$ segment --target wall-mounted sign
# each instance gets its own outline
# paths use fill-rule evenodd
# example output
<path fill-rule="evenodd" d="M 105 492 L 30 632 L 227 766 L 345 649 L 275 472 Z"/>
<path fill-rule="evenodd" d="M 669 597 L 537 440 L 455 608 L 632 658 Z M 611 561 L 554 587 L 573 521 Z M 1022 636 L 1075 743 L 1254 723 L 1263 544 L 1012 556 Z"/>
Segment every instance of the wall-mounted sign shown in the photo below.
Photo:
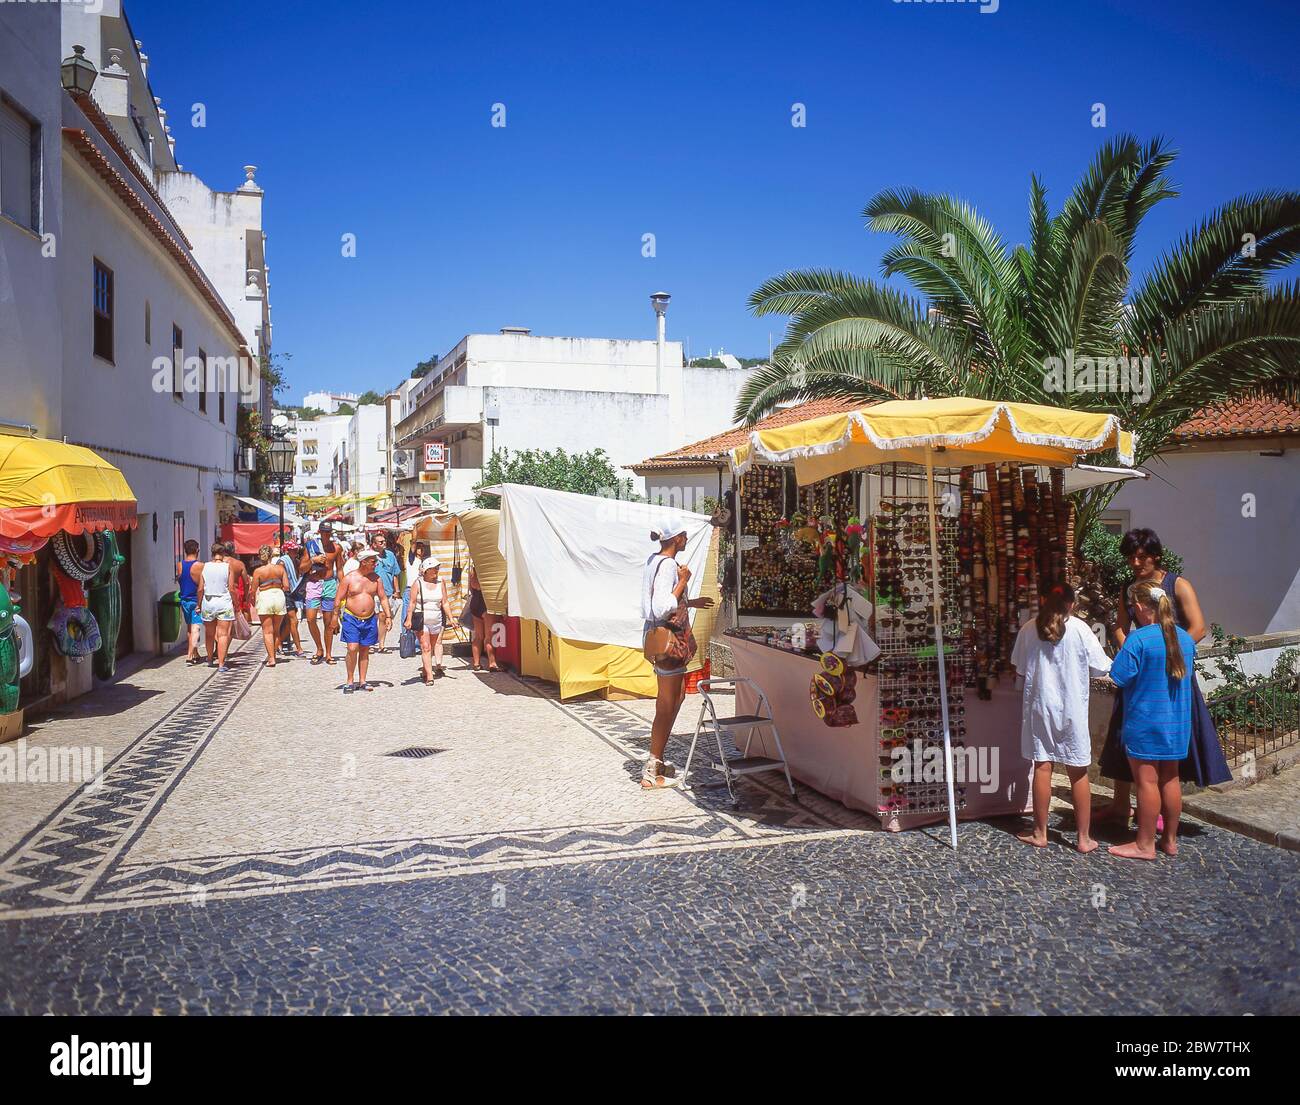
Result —
<path fill-rule="evenodd" d="M 442 496 L 440 492 L 424 492 L 420 494 L 420 507 L 424 510 L 437 510 L 441 504 Z"/>
<path fill-rule="evenodd" d="M 419 473 L 419 482 L 422 484 L 433 484 L 441 486 L 442 482 L 442 471 L 426 471 Z"/>
<path fill-rule="evenodd" d="M 429 470 L 442 469 L 445 465 L 445 445 L 441 442 L 430 442 L 424 444 L 424 469 Z"/>

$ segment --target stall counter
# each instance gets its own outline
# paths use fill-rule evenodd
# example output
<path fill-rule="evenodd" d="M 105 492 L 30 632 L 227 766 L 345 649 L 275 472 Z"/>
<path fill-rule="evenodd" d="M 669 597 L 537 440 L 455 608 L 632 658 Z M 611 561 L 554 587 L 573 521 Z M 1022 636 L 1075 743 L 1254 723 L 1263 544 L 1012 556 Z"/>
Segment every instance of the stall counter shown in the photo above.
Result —
<path fill-rule="evenodd" d="M 872 674 L 860 675 L 854 705 L 859 720 L 854 726 L 828 727 L 811 712 L 809 685 L 819 666 L 816 657 L 741 636 L 727 634 L 737 676 L 752 679 L 767 696 L 792 775 L 803 784 L 847 806 L 879 817 L 885 830 L 896 831 L 946 821 L 946 812 L 902 813 L 880 811 L 878 680 Z M 1023 813 L 1030 808 L 1030 762 L 1022 756 L 1020 746 L 1021 693 L 1009 679 L 992 688 L 992 699 L 981 701 L 972 693 L 966 694 L 966 747 L 976 749 L 996 786 L 969 781 L 959 817 L 968 820 Z M 737 714 L 755 711 L 757 696 L 742 683 L 737 687 Z M 778 755 L 769 735 L 757 732 L 750 754 Z"/>

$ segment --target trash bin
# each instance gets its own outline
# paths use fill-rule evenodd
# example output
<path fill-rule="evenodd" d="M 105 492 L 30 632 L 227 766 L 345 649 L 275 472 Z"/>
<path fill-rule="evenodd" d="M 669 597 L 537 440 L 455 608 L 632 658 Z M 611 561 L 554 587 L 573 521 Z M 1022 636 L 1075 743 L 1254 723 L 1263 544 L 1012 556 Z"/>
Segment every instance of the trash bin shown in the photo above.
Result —
<path fill-rule="evenodd" d="M 179 591 L 175 590 L 162 595 L 158 601 L 158 617 L 159 639 L 163 645 L 170 645 L 177 641 L 181 634 L 181 609 Z"/>

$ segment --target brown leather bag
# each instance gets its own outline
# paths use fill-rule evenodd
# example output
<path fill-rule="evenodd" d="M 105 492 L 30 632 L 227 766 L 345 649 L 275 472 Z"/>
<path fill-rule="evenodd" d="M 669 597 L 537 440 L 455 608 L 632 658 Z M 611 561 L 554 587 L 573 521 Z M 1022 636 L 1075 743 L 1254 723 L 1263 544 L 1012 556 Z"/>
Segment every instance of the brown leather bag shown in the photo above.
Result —
<path fill-rule="evenodd" d="M 673 649 L 675 642 L 675 634 L 672 627 L 661 624 L 655 624 L 647 633 L 643 647 L 643 654 L 646 660 L 653 664 L 669 654 Z M 662 560 L 656 570 L 656 579 L 659 569 L 664 565 Z M 653 595 L 653 580 L 650 588 Z M 672 563 L 670 557 L 664 559 Z"/>

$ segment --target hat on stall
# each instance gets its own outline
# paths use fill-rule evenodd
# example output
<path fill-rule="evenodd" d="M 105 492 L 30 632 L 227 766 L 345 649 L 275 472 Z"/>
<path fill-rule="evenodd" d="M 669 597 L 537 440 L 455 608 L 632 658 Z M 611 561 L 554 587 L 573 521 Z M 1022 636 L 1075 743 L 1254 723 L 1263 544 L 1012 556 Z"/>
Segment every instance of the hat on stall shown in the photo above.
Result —
<path fill-rule="evenodd" d="M 420 564 L 420 570 L 421 574 L 432 569 L 436 569 L 441 567 L 441 563 L 436 557 L 430 556 L 423 559 Z"/>

